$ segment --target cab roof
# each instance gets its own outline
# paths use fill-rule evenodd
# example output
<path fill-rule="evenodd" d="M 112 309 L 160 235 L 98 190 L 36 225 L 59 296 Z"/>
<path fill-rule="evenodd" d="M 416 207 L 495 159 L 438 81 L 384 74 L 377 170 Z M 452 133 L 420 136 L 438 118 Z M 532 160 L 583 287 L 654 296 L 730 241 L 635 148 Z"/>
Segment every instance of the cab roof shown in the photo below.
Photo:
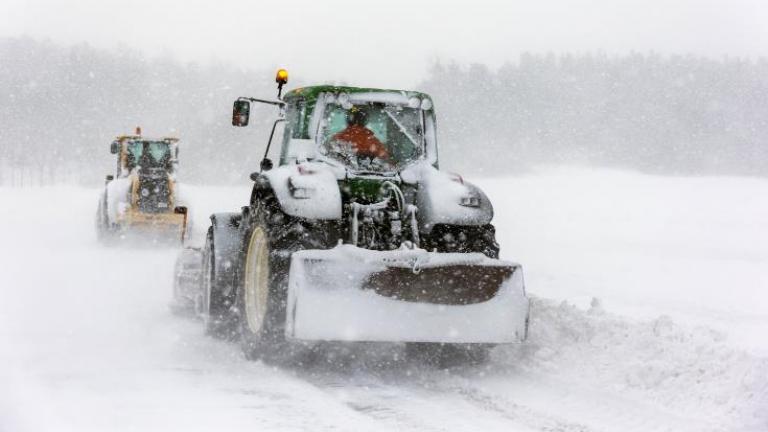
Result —
<path fill-rule="evenodd" d="M 327 85 L 312 86 L 297 88 L 289 91 L 283 96 L 283 100 L 288 103 L 292 102 L 299 99 L 303 99 L 310 105 L 315 103 L 320 94 L 325 93 L 335 93 L 333 94 L 344 93 L 352 94 L 359 93 L 393 93 L 401 95 L 407 98 L 414 97 L 431 99 L 431 97 L 424 93 L 415 91 L 384 89 Z"/>
<path fill-rule="evenodd" d="M 174 143 L 179 141 L 179 138 L 175 137 L 170 137 L 152 138 L 146 137 L 139 135 L 121 135 L 116 137 L 116 141 L 137 140 L 150 141 L 159 142 L 163 142 Z"/>

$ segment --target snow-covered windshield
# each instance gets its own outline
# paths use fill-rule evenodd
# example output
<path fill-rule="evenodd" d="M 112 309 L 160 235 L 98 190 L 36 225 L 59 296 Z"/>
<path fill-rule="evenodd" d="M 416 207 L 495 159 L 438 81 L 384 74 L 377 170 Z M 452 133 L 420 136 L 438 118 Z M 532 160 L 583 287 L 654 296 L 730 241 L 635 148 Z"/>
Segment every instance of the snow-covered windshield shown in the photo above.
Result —
<path fill-rule="evenodd" d="M 320 134 L 322 153 L 356 170 L 381 172 L 396 170 L 421 157 L 424 153 L 423 115 L 421 110 L 399 105 L 374 102 L 352 104 L 348 103 L 343 105 L 332 101 L 326 106 Z"/>
<path fill-rule="evenodd" d="M 131 141 L 126 144 L 127 162 L 128 169 L 131 169 L 138 165 L 142 166 L 142 168 L 170 168 L 171 151 L 169 143 L 162 141 Z"/>

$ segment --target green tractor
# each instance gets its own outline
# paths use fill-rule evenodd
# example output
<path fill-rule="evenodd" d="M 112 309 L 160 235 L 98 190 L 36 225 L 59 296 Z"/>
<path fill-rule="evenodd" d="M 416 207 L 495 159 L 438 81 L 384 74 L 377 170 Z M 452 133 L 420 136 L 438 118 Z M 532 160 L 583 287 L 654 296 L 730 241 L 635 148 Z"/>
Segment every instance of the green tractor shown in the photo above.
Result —
<path fill-rule="evenodd" d="M 278 74 L 278 100 L 241 97 L 234 103 L 233 126 L 248 126 L 252 102 L 272 104 L 277 112 L 260 170 L 250 175 L 254 183 L 250 198 L 240 212 L 213 214 L 202 251 L 199 284 L 183 300 L 194 302 L 209 334 L 238 339 L 248 359 L 264 358 L 300 341 L 303 345 L 321 341 L 406 342 L 406 353 L 445 356 L 462 350 L 482 359 L 492 345 L 523 342 L 527 335 L 529 308 L 520 265 L 499 260 L 490 201 L 480 189 L 457 176 L 438 171 L 435 113 L 432 98 L 421 92 L 321 85 L 294 89 L 279 97 L 288 75 L 282 69 Z M 268 157 L 276 126 L 284 124 L 277 167 Z"/>

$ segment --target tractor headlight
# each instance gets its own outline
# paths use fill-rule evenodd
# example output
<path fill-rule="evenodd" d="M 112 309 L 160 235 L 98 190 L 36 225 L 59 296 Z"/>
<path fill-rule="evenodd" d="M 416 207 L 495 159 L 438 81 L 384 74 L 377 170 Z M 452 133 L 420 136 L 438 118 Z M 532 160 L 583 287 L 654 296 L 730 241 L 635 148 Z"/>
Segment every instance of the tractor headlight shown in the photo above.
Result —
<path fill-rule="evenodd" d="M 296 199 L 308 199 L 312 197 L 314 193 L 314 189 L 304 188 L 295 188 L 291 190 L 292 197 Z"/>
<path fill-rule="evenodd" d="M 467 207 L 479 207 L 480 205 L 480 198 L 477 196 L 471 195 L 467 195 L 469 196 L 463 196 L 460 201 L 460 205 Z"/>
<path fill-rule="evenodd" d="M 308 199 L 313 197 L 315 193 L 315 188 L 307 185 L 298 185 L 293 179 L 289 179 L 288 185 L 291 196 L 295 199 Z"/>

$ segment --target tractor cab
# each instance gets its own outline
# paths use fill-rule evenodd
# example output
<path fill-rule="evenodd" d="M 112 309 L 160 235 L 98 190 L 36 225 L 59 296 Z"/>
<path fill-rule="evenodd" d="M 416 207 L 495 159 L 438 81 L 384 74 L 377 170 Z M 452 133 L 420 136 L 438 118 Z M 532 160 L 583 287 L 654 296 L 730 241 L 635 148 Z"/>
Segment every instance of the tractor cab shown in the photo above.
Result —
<path fill-rule="evenodd" d="M 288 164 L 303 160 L 316 160 L 342 166 L 353 172 L 377 173 L 398 172 L 410 163 L 421 160 L 428 160 L 432 165 L 437 166 L 434 113 L 430 96 L 418 92 L 331 86 L 313 86 L 290 91 L 284 96 L 285 106 L 286 129 L 283 138 L 280 165 Z"/>

